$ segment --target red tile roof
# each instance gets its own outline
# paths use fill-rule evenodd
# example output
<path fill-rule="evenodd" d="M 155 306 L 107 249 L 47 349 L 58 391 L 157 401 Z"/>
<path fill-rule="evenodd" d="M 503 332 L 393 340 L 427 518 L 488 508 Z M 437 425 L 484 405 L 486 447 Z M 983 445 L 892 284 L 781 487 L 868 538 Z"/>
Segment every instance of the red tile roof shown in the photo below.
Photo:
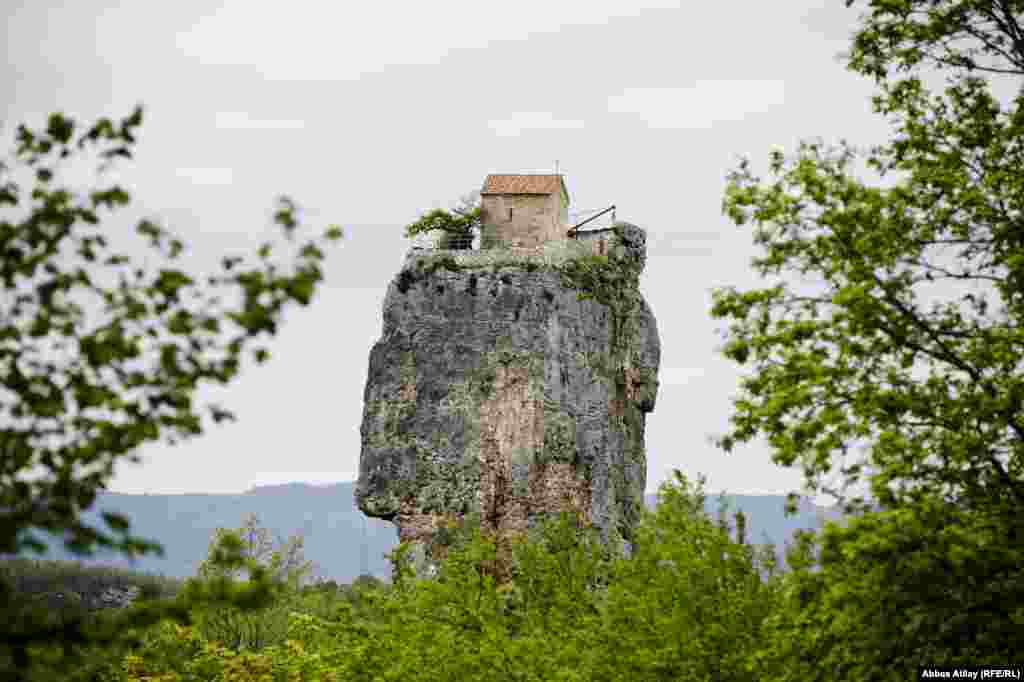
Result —
<path fill-rule="evenodd" d="M 564 184 L 560 175 L 510 175 L 492 174 L 487 176 L 481 194 L 553 194 L 564 190 Z"/>

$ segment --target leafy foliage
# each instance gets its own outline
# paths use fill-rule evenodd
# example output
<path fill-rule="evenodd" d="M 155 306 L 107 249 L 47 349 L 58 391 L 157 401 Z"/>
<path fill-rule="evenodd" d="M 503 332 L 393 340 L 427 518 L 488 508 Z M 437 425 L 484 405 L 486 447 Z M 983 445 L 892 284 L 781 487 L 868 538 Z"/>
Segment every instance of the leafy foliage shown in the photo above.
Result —
<path fill-rule="evenodd" d="M 479 190 L 463 196 L 455 207 L 450 211 L 443 209 L 434 209 L 424 214 L 414 222 L 406 226 L 406 236 L 410 238 L 435 231 L 444 233 L 440 248 L 467 249 L 475 233 L 479 231 L 482 224 L 482 210 Z"/>
<path fill-rule="evenodd" d="M 556 680 L 678 679 L 684 671 L 687 679 L 748 679 L 763 615 L 772 609 L 774 588 L 757 577 L 760 567 L 754 550 L 729 538 L 729 529 L 713 521 L 703 510 L 702 482 L 692 485 L 681 475 L 661 489 L 658 512 L 645 514 L 636 558 L 630 559 L 602 543 L 594 531 L 566 513 L 547 521 L 513 544 L 511 580 L 495 581 L 493 565 L 502 550 L 491 536 L 473 525 L 459 529 L 438 574 L 427 580 L 399 560 L 401 574 L 391 586 L 372 584 L 350 587 L 358 598 L 335 601 L 330 616 L 314 615 L 301 603 L 290 614 L 287 639 L 256 651 L 239 651 L 202 637 L 196 629 L 167 625 L 153 631 L 145 646 L 124 658 L 120 680 L 240 680 L 281 679 L 316 680 Z"/>
<path fill-rule="evenodd" d="M 926 67 L 948 70 L 1008 75 L 1024 75 L 1024 23 L 1021 18 L 1024 6 L 1019 0 L 897 0 L 877 1 L 845 0 L 847 7 L 857 4 L 868 4 L 870 9 L 863 26 L 854 36 L 849 65 L 856 72 L 879 78 Z"/>
<path fill-rule="evenodd" d="M 236 580 L 240 578 L 240 569 L 227 569 L 218 561 L 217 552 L 229 535 L 243 544 L 243 557 L 267 569 L 271 578 L 280 589 L 273 604 L 257 611 L 246 611 L 230 605 L 197 609 L 195 619 L 197 631 L 207 640 L 219 642 L 231 650 L 258 650 L 268 645 L 284 642 L 289 612 L 299 600 L 302 583 L 312 569 L 312 563 L 303 560 L 303 537 L 294 536 L 276 550 L 268 529 L 260 527 L 256 514 L 250 514 L 236 532 L 218 528 L 210 548 L 210 556 L 199 566 L 198 577 L 201 581 L 217 577 Z"/>
<path fill-rule="evenodd" d="M 770 181 L 756 177 L 746 161 L 730 175 L 722 210 L 738 225 L 754 224 L 754 240 L 765 252 L 752 263 L 763 277 L 782 276 L 776 285 L 743 292 L 731 288 L 714 291 L 713 316 L 731 320 L 723 354 L 755 370 L 742 381 L 729 431 L 718 440 L 725 451 L 761 435 L 769 440 L 776 463 L 802 469 L 807 489 L 831 493 L 860 516 L 845 527 L 830 523 L 819 537 L 805 536 L 790 558 L 782 608 L 769 620 L 770 637 L 761 662 L 773 672 L 765 679 L 904 679 L 909 668 L 936 660 L 994 660 L 1010 655 L 1019 639 L 1021 556 L 1010 549 L 1019 545 L 1024 497 L 1024 381 L 1022 377 L 1024 284 L 1024 90 L 1004 106 L 982 76 L 1024 75 L 1024 2 L 984 0 L 872 0 L 853 41 L 849 68 L 876 80 L 875 110 L 894 125 L 893 140 L 866 152 L 868 167 L 893 180 L 888 187 L 871 186 L 853 174 L 858 151 L 844 142 L 837 148 L 805 141 L 792 159 L 774 151 L 769 158 Z M 946 71 L 946 86 L 940 95 L 928 91 L 921 76 L 924 67 Z M 797 291 L 784 275 L 817 279 L 818 292 Z"/>
<path fill-rule="evenodd" d="M 914 507 L 869 514 L 854 519 L 845 527 L 830 523 L 820 539 L 805 535 L 788 556 L 792 572 L 785 576 L 782 603 L 766 622 L 761 665 L 774 674 L 767 679 L 796 680 L 825 675 L 829 679 L 904 679 L 915 674 L 917 666 L 936 661 L 1016 660 L 1024 615 L 1021 604 L 1024 570 L 1018 553 L 1021 520 L 996 519 L 929 500 Z"/>
<path fill-rule="evenodd" d="M 597 679 L 620 679 L 623 674 L 635 679 L 672 680 L 762 679 L 752 655 L 761 642 L 761 625 L 775 605 L 775 580 L 761 577 L 774 573 L 774 551 L 772 547 L 756 548 L 744 543 L 741 532 L 732 540 L 727 520 L 716 523 L 704 511 L 703 479 L 693 484 L 677 471 L 674 484 L 663 484 L 655 513 L 642 525 L 637 535 L 636 557 L 620 564 L 609 589 L 599 641 L 595 642 Z M 742 515 L 736 516 L 737 527 L 742 526 Z"/>
<path fill-rule="evenodd" d="M 313 569 L 312 562 L 305 561 L 303 555 L 304 538 L 300 535 L 294 536 L 285 542 L 278 541 L 276 550 L 269 530 L 260 526 L 258 515 L 249 513 L 243 521 L 243 525 L 235 531 L 224 529 L 217 529 L 214 539 L 211 543 L 209 556 L 200 566 L 198 571 L 200 578 L 208 578 L 214 576 L 227 576 L 234 579 L 239 577 L 239 572 L 226 570 L 216 562 L 215 551 L 221 544 L 221 539 L 229 534 L 235 534 L 243 544 L 245 557 L 267 567 L 277 582 L 296 590 L 300 589 Z"/>
<path fill-rule="evenodd" d="M 945 97 L 929 97 L 919 79 L 908 79 L 876 99 L 876 106 L 898 117 L 896 141 L 871 151 L 868 162 L 881 172 L 900 170 L 906 177 L 888 190 L 867 186 L 850 175 L 851 148 L 832 154 L 815 143 L 802 145 L 797 158 L 787 163 L 778 152 L 771 157 L 772 184 L 762 184 L 745 163 L 731 176 L 724 207 L 737 224 L 756 221 L 755 239 L 768 253 L 753 263 L 764 276 L 786 269 L 820 275 L 828 291 L 815 297 L 791 293 L 787 285 L 747 292 L 717 290 L 713 315 L 736 319 L 725 354 L 741 363 L 754 357 L 758 375 L 746 381 L 725 449 L 762 431 L 770 437 L 780 464 L 802 463 L 810 483 L 830 469 L 829 456 L 857 437 L 872 436 L 873 492 L 885 506 L 926 492 L 986 498 L 994 494 L 1018 504 L 1024 501 L 1024 484 L 1020 479 L 1020 445 L 1024 430 L 1019 406 L 1024 387 L 1017 373 L 1023 340 L 1019 326 L 1024 258 L 1019 218 L 1024 190 L 1019 172 L 1024 122 L 1018 97 L 1014 111 L 1003 112 L 981 80 L 967 76 L 948 88 Z M 971 291 L 959 299 L 974 315 L 966 316 L 955 302 L 923 311 L 916 287 L 934 282 L 971 282 L 990 286 L 985 296 Z M 846 466 L 841 473 L 850 483 L 859 480 L 866 466 Z M 955 249 L 953 268 L 936 263 L 937 251 Z M 916 362 L 928 365 L 927 379 L 911 376 Z M 916 485 L 898 493 L 892 484 L 910 481 Z M 988 293 L 997 296 L 1003 307 L 993 310 Z"/>
<path fill-rule="evenodd" d="M 259 340 L 276 333 L 281 315 L 290 304 L 309 305 L 321 276 L 322 246 L 342 236 L 337 226 L 298 247 L 293 267 L 284 268 L 270 259 L 271 244 L 259 249 L 257 265 L 241 257 L 224 257 L 222 275 L 203 278 L 176 263 L 187 247 L 154 221 L 142 220 L 135 229 L 163 264 L 145 268 L 115 249 L 101 225 L 101 214 L 128 205 L 131 195 L 119 185 L 98 188 L 81 197 L 57 183 L 61 164 L 77 154 L 96 153 L 107 170 L 119 158 L 130 158 L 143 111 L 140 107 L 116 124 L 105 117 L 76 136 L 77 122 L 57 112 L 49 117 L 45 131 L 18 126 L 13 158 L 0 161 L 0 276 L 5 295 L 0 300 L 0 422 L 0 554 L 45 550 L 31 530 L 64 535 L 66 547 L 86 556 L 98 545 L 132 556 L 162 549 L 157 543 L 130 535 L 130 521 L 117 513 L 103 515 L 110 534 L 80 522 L 79 512 L 91 506 L 110 478 L 117 458 L 137 460 L 135 449 L 156 439 L 174 443 L 203 433 L 203 415 L 192 399 L 203 382 L 229 384 L 237 375 L 247 351 L 260 363 L 270 356 Z M 59 631 L 36 622 L 16 623 L 0 623 L 0 638 L 21 668 L 27 665 L 30 644 L 55 640 Z M 283 196 L 273 218 L 292 244 L 299 226 L 296 204 Z M 89 640 L 77 623 L 59 632 L 68 653 Z M 214 590 L 217 596 L 246 600 L 267 591 L 255 583 L 248 593 Z M 206 406 L 215 423 L 234 417 L 230 411 L 218 405 Z M 33 189 L 25 192 L 15 178 L 18 171 L 30 171 Z M 1 583 L 0 605 L 12 600 L 10 585 Z M 157 608 L 137 617 L 154 621 Z M 103 635 L 112 641 L 117 630 Z"/>

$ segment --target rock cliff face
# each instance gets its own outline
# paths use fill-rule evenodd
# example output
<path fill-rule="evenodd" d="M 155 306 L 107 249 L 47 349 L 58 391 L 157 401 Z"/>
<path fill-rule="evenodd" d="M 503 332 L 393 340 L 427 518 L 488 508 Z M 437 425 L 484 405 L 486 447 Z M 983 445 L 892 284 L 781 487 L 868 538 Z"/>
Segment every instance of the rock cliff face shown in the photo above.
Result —
<path fill-rule="evenodd" d="M 636 287 L 646 257 L 645 232 L 634 225 L 618 223 L 609 242 L 607 256 L 592 255 L 593 245 L 580 241 L 553 243 L 535 251 L 414 251 L 390 285 L 385 299 L 383 335 L 371 351 L 361 431 L 362 445 L 356 496 L 358 507 L 370 516 L 393 520 L 401 538 L 436 559 L 438 530 L 455 519 L 477 514 L 484 528 L 503 534 L 521 533 L 543 515 L 564 510 L 580 512 L 607 539 L 617 537 L 629 543 L 643 504 L 646 475 L 644 440 L 645 414 L 655 406 L 660 350 L 655 318 Z"/>

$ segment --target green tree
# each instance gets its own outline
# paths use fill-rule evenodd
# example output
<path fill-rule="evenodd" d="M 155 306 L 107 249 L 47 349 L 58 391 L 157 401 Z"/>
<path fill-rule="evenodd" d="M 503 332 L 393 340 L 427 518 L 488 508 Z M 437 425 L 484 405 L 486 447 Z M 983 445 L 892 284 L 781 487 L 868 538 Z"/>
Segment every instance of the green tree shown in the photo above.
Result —
<path fill-rule="evenodd" d="M 220 274 L 202 277 L 179 266 L 186 245 L 152 220 L 141 220 L 136 228 L 159 264 L 145 267 L 110 245 L 121 235 L 107 235 L 101 225 L 103 213 L 129 204 L 130 194 L 118 184 L 96 188 L 83 197 L 58 182 L 62 166 L 75 156 L 97 154 L 103 171 L 121 158 L 131 158 L 142 108 L 116 123 L 105 117 L 83 131 L 70 117 L 52 113 L 44 130 L 17 128 L 15 149 L 0 161 L 0 350 L 0 554 L 46 550 L 33 531 L 63 535 L 67 549 L 89 556 L 98 545 L 132 556 L 162 550 L 158 543 L 129 535 L 130 521 L 119 514 L 103 514 L 109 532 L 84 524 L 79 516 L 105 487 L 119 458 L 138 462 L 137 447 L 157 439 L 173 443 L 202 434 L 206 410 L 215 423 L 234 416 L 221 405 L 195 406 L 193 397 L 204 382 L 227 384 L 236 378 L 247 354 L 262 363 L 270 356 L 262 341 L 276 332 L 283 313 L 291 304 L 309 305 L 320 281 L 324 245 L 342 236 L 339 227 L 330 227 L 321 237 L 295 244 L 299 224 L 295 203 L 282 196 L 273 218 L 297 252 L 290 265 L 271 258 L 273 243 L 261 246 L 256 263 L 239 256 L 224 257 Z M 174 604 L 129 610 L 108 627 L 88 630 L 76 622 L 57 630 L 42 619 L 0 623 L 0 650 L 25 674 L 33 649 L 59 640 L 69 658 L 91 643 L 120 643 L 125 633 L 166 616 L 187 619 L 189 600 L 218 599 L 245 606 L 267 599 L 271 587 L 261 567 L 250 584 L 237 588 L 221 580 L 190 590 Z M 227 542 L 217 556 L 229 565 L 244 566 L 239 544 Z M 10 584 L 0 583 L 0 606 L 12 600 Z"/>
<path fill-rule="evenodd" d="M 493 566 L 502 553 L 493 536 L 471 526 L 461 531 L 431 580 L 403 578 L 389 593 L 377 593 L 376 609 L 362 611 L 362 617 L 347 609 L 332 630 L 340 649 L 351 652 L 339 674 L 344 679 L 400 678 L 414 680 L 492 680 L 759 679 L 756 656 L 762 624 L 775 603 L 775 582 L 762 580 L 759 549 L 730 539 L 730 531 L 705 514 L 702 484 L 692 485 L 680 474 L 660 490 L 658 511 L 643 515 L 633 556 L 626 558 L 614 544 L 603 544 L 595 530 L 568 513 L 542 522 L 512 544 L 512 559 L 507 581 L 495 580 Z"/>
<path fill-rule="evenodd" d="M 243 520 L 242 526 L 235 530 L 216 528 L 207 558 L 199 565 L 198 576 L 203 579 L 215 576 L 225 576 L 234 579 L 240 578 L 240 569 L 226 569 L 213 561 L 215 549 L 221 544 L 221 538 L 230 533 L 237 535 L 243 546 L 243 556 L 267 567 L 271 575 L 277 583 L 288 586 L 295 590 L 301 590 L 310 578 L 313 570 L 313 562 L 304 560 L 304 538 L 300 535 L 293 536 L 284 542 L 277 537 L 277 547 L 269 529 L 261 526 L 257 515 L 251 512 Z"/>
<path fill-rule="evenodd" d="M 761 576 L 774 571 L 774 549 L 753 547 L 740 537 L 743 515 L 736 513 L 736 540 L 724 513 L 715 521 L 705 511 L 704 479 L 692 483 L 677 470 L 673 480 L 661 485 L 655 512 L 646 512 L 637 534 L 635 556 L 620 563 L 610 585 L 599 628 L 588 648 L 595 652 L 589 680 L 635 679 L 654 680 L 731 680 L 762 679 L 755 654 L 761 643 L 761 627 L 775 605 L 775 581 Z"/>
<path fill-rule="evenodd" d="M 968 655 L 987 660 L 1012 649 L 1022 621 L 1019 609 L 1022 559 L 1006 548 L 1020 545 L 1024 504 L 1024 378 L 1021 373 L 1024 306 L 1024 92 L 1005 105 L 992 94 L 990 79 L 1024 75 L 1024 3 L 1016 0 L 870 0 L 854 36 L 848 67 L 875 80 L 874 109 L 894 126 L 891 142 L 861 152 L 844 142 L 836 148 L 805 140 L 792 158 L 775 151 L 769 156 L 770 181 L 755 176 L 746 160 L 729 177 L 722 210 L 738 225 L 754 223 L 754 240 L 765 252 L 752 263 L 762 276 L 780 278 L 770 287 L 741 292 L 731 287 L 714 291 L 713 317 L 731 320 L 723 353 L 755 370 L 743 378 L 728 432 L 717 442 L 726 451 L 759 435 L 767 438 L 777 463 L 802 469 L 807 490 L 833 493 L 856 518 L 845 528 L 829 523 L 821 537 L 805 539 L 804 560 L 788 579 L 789 606 L 780 613 L 774 642 L 786 641 L 789 658 L 775 661 L 781 679 L 891 679 L 906 673 L 893 668 Z M 852 164 L 860 156 L 890 184 L 878 187 L 856 178 Z M 926 67 L 947 76 L 942 93 L 932 93 L 922 80 Z M 787 276 L 815 279 L 814 290 L 799 289 Z M 960 640 L 941 622 L 964 625 Z"/>
<path fill-rule="evenodd" d="M 604 586 L 610 574 L 611 555 L 600 543 L 593 529 L 582 528 L 574 515 L 563 514 L 538 524 L 528 535 L 509 542 L 480 529 L 479 520 L 468 520 L 457 530 L 437 573 L 428 579 L 412 575 L 413 565 L 402 563 L 402 544 L 397 553 L 398 578 L 390 591 L 364 597 L 359 620 L 352 609 L 343 617 L 339 635 L 346 637 L 345 650 L 358 651 L 363 658 L 350 657 L 342 676 L 348 679 L 374 679 L 374 675 L 420 680 L 486 680 L 589 679 L 584 638 L 596 620 Z"/>
<path fill-rule="evenodd" d="M 962 510 L 931 498 L 914 506 L 856 516 L 845 526 L 829 523 L 819 538 L 809 534 L 800 538 L 787 557 L 790 570 L 784 577 L 780 605 L 766 622 L 758 661 L 768 680 L 830 679 L 841 680 L 906 680 L 919 665 L 992 660 L 1017 660 L 1024 619 L 1024 576 L 1019 555 L 1019 542 L 1008 536 L 1006 521 Z"/>
<path fill-rule="evenodd" d="M 270 668 L 282 679 L 303 669 L 317 672 L 301 679 L 373 680 L 402 679 L 410 682 L 544 680 L 575 682 L 632 679 L 759 679 L 773 660 L 758 654 L 766 615 L 775 609 L 778 580 L 762 580 L 758 548 L 731 539 L 729 523 L 722 525 L 705 514 L 702 483 L 692 485 L 681 475 L 661 488 L 657 512 L 643 515 L 633 558 L 627 558 L 614 543 L 605 545 L 596 531 L 568 512 L 538 522 L 524 535 L 510 541 L 511 555 L 471 517 L 455 530 L 437 571 L 427 579 L 415 574 L 416 563 L 403 561 L 410 545 L 402 543 L 395 555 L 398 580 L 388 587 L 371 580 L 357 581 L 326 615 L 299 608 L 289 614 L 288 641 L 257 651 L 237 652 L 200 636 L 192 629 L 163 627 L 151 635 L 144 649 L 125 658 L 125 668 L 154 678 L 174 672 L 206 678 L 257 679 Z M 508 570 L 496 570 L 495 563 L 509 561 Z M 775 553 L 767 550 L 765 560 L 772 561 Z"/>
<path fill-rule="evenodd" d="M 258 611 L 246 611 L 237 607 L 217 605 L 199 608 L 196 620 L 199 632 L 205 639 L 222 643 L 234 650 L 247 649 L 258 650 L 266 646 L 283 643 L 287 630 L 289 613 L 297 609 L 302 602 L 302 587 L 313 567 L 311 562 L 304 560 L 302 535 L 293 536 L 286 542 L 278 541 L 276 549 L 269 529 L 260 526 L 257 515 L 251 514 L 245 518 L 241 527 L 237 530 L 217 529 L 211 543 L 209 556 L 201 564 L 198 571 L 198 579 L 203 580 L 219 577 L 234 581 L 238 580 L 245 569 L 224 567 L 215 561 L 215 553 L 229 534 L 237 539 L 243 547 L 242 555 L 254 565 L 266 567 L 272 581 L 279 587 L 273 603 Z"/>
<path fill-rule="evenodd" d="M 424 214 L 414 222 L 406 226 L 406 236 L 410 238 L 435 231 L 442 232 L 438 248 L 468 249 L 475 234 L 479 232 L 482 224 L 482 208 L 480 204 L 480 190 L 463 195 L 452 210 L 434 209 Z"/>

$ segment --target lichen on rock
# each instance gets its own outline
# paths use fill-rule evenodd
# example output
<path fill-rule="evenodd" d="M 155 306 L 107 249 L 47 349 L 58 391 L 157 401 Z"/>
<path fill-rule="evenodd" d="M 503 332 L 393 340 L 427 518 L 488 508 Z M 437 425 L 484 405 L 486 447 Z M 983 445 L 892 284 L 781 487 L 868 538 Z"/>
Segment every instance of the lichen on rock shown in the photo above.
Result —
<path fill-rule="evenodd" d="M 637 288 L 646 257 L 645 233 L 634 225 L 618 223 L 607 256 L 548 248 L 541 259 L 518 253 L 478 254 L 440 251 L 411 253 L 385 295 L 383 335 L 371 351 L 364 401 L 357 501 L 364 513 L 396 522 L 401 540 L 418 546 L 413 554 L 436 560 L 437 536 L 455 520 L 474 515 L 486 530 L 505 536 L 522 533 L 548 514 L 573 510 L 600 531 L 603 538 L 630 540 L 639 518 L 646 479 L 645 414 L 655 409 L 660 348 L 655 318 Z"/>

